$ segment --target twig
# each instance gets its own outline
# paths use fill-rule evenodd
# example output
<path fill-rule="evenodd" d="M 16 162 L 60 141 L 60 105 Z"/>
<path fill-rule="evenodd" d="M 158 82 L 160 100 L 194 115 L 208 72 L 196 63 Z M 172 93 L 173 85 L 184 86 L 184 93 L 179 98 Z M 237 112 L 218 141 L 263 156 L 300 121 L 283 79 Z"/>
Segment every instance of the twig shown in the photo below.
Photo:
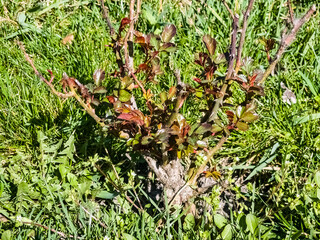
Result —
<path fill-rule="evenodd" d="M 292 6 L 290 0 L 288 0 L 287 2 L 288 8 L 289 6 L 290 19 L 292 24 L 294 24 L 294 14 Z"/>
<path fill-rule="evenodd" d="M 223 2 L 223 3 L 226 8 L 230 14 L 231 18 L 234 19 L 234 15 L 232 11 L 229 7 L 225 0 Z"/>
<path fill-rule="evenodd" d="M 289 45 L 293 42 L 295 38 L 297 33 L 304 23 L 308 21 L 312 15 L 316 10 L 316 6 L 315 4 L 310 7 L 310 8 L 305 15 L 301 18 L 294 22 L 294 24 L 293 28 L 289 34 L 283 34 L 281 41 L 281 44 L 275 56 L 271 62 L 269 66 L 262 77 L 261 84 L 265 81 L 274 70 L 275 67 L 281 58 L 284 52 Z"/>
<path fill-rule="evenodd" d="M 137 78 L 135 74 L 132 72 L 131 73 L 131 74 L 136 83 L 138 84 L 144 94 L 148 94 L 147 93 L 144 87 L 141 83 Z"/>
<path fill-rule="evenodd" d="M 102 15 L 105 20 L 107 23 L 110 33 L 110 34 L 112 37 L 115 33 L 115 31 L 113 27 L 109 17 L 107 8 L 104 5 L 104 0 L 100 0 L 102 11 L 103 14 Z"/>
<path fill-rule="evenodd" d="M 25 57 L 28 63 L 30 64 L 34 71 L 37 76 L 50 87 L 51 91 L 56 95 L 63 98 L 68 98 L 74 96 L 74 94 L 75 93 L 71 92 L 64 94 L 60 92 L 57 91 L 52 83 L 53 77 L 54 77 L 53 75 L 50 81 L 50 82 L 44 78 L 41 74 L 36 68 L 32 60 L 26 52 L 26 51 L 23 44 L 19 41 L 17 41 L 17 43 L 24 54 Z"/>
<path fill-rule="evenodd" d="M 67 235 L 61 232 L 56 230 L 40 224 L 32 222 L 21 222 L 24 224 L 32 225 L 44 228 L 44 229 L 49 230 L 57 234 L 63 238 L 71 238 L 82 239 L 81 237 L 77 237 L 72 235 Z"/>
<path fill-rule="evenodd" d="M 237 57 L 235 70 L 235 74 L 236 76 L 240 68 L 241 62 L 241 57 L 244 43 L 245 39 L 246 32 L 248 23 L 248 20 L 250 15 L 251 9 L 252 11 L 253 4 L 255 0 L 250 0 L 250 1 L 246 10 L 243 21 L 243 25 L 242 29 L 241 34 L 239 45 L 237 51 Z"/>

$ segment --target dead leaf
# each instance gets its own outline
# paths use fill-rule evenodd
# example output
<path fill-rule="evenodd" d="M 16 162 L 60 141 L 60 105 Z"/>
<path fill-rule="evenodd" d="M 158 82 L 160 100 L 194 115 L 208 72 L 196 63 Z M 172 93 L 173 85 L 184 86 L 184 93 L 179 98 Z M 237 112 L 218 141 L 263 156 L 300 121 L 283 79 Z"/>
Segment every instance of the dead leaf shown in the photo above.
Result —
<path fill-rule="evenodd" d="M 294 92 L 287 88 L 283 82 L 280 83 L 281 88 L 286 89 L 282 96 L 282 98 L 283 102 L 289 104 L 289 105 L 294 104 L 297 102 L 296 97 L 294 93 Z"/>
<path fill-rule="evenodd" d="M 66 37 L 62 39 L 62 44 L 67 45 L 68 44 L 72 44 L 72 42 L 74 39 L 74 35 L 72 34 L 67 35 Z"/>

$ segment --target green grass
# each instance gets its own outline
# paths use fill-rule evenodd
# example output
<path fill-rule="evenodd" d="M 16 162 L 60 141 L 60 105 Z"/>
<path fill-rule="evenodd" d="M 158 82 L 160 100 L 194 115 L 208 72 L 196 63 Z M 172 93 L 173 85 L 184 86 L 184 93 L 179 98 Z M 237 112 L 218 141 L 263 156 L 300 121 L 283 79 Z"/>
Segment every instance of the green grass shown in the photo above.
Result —
<path fill-rule="evenodd" d="M 0 218 L 0 239 L 59 239 L 59 235 L 39 227 L 21 223 L 20 216 L 27 222 L 32 221 L 59 231 L 86 239 L 130 239 L 130 235 L 138 239 L 216 239 L 223 236 L 227 239 L 230 228 L 234 239 L 320 239 L 320 195 L 318 175 L 320 151 L 319 119 L 320 107 L 318 80 L 320 68 L 320 53 L 319 11 L 300 31 L 296 40 L 284 55 L 277 69 L 277 73 L 266 81 L 266 96 L 258 99 L 258 108 L 261 118 L 244 133 L 234 133 L 214 161 L 218 163 L 227 156 L 234 166 L 242 166 L 242 170 L 224 171 L 223 178 L 229 181 L 229 190 L 234 193 L 234 210 L 220 227 L 217 213 L 207 213 L 195 220 L 180 209 L 174 213 L 145 197 L 142 190 L 143 176 L 133 176 L 130 170 L 139 168 L 139 163 L 129 161 L 124 155 L 125 143 L 105 137 L 93 120 L 83 112 L 75 101 L 59 99 L 36 77 L 14 40 L 18 39 L 23 42 L 39 71 L 49 78 L 46 69 L 54 71 L 56 85 L 64 72 L 84 83 L 91 83 L 93 71 L 100 67 L 110 74 L 116 69 L 115 60 L 111 50 L 104 46 L 111 42 L 106 25 L 101 16 L 99 5 L 95 0 L 81 1 L 58 0 L 54 1 L 11 1 L 1 0 L 0 9 L 0 118 L 0 214 L 8 219 Z M 166 23 L 176 24 L 178 31 L 174 41 L 180 46 L 176 53 L 164 57 L 166 63 L 163 67 L 166 73 L 158 78 L 159 84 L 151 89 L 157 93 L 175 83 L 173 69 L 178 68 L 183 69 L 182 80 L 191 83 L 197 68 L 193 63 L 194 53 L 204 48 L 200 38 L 207 32 L 218 40 L 217 52 L 222 53 L 228 49 L 231 20 L 221 2 L 211 0 L 202 2 L 196 1 L 164 1 L 163 10 L 159 12 L 159 1 L 143 1 L 142 8 L 153 12 L 156 24 L 151 24 L 144 13 L 140 17 L 138 30 L 148 33 L 161 30 Z M 258 39 L 264 37 L 279 40 L 283 25 L 283 18 L 288 16 L 285 1 L 257 0 L 250 19 L 244 55 L 253 57 L 255 67 L 264 69 L 267 65 L 266 55 Z M 248 191 L 244 192 L 232 181 L 255 168 L 265 155 L 269 166 L 279 167 L 279 170 L 258 171 L 247 185 Z M 116 27 L 129 10 L 127 1 L 105 1 L 109 8 L 112 21 Z M 134 200 L 133 188 L 146 204 L 146 212 L 140 213 L 124 199 L 124 191 Z M 280 86 L 281 81 L 296 94 L 297 104 L 289 105 L 282 101 L 283 90 Z M 192 122 L 198 113 L 189 99 L 183 110 Z M 221 188 L 217 186 L 207 200 L 213 207 L 218 205 Z M 294 4 L 297 16 L 301 16 L 308 8 L 312 0 Z M 253 234 L 248 224 L 243 223 L 254 215 L 261 225 Z M 69 48 L 60 41 L 69 34 L 74 34 L 74 39 Z M 125 189 L 120 195 L 114 197 L 116 190 L 112 183 Z M 277 142 L 280 146 L 275 151 L 273 160 L 268 154 Z M 80 207 L 82 206 L 107 227 L 103 227 Z M 98 171 L 97 164 L 108 174 L 107 178 Z M 102 191 L 109 193 L 104 199 L 99 197 Z M 107 77 L 106 85 L 113 83 L 111 77 Z M 120 174 L 118 179 L 113 168 Z M 2 21 L 3 17 L 12 21 Z M 26 19 L 22 21 L 24 12 Z"/>

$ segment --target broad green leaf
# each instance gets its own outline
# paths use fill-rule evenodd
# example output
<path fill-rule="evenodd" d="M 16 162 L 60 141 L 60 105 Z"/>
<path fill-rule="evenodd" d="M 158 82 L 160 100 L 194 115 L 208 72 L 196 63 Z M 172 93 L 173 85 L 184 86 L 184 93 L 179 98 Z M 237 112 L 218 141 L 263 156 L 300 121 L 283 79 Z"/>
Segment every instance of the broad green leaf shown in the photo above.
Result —
<path fill-rule="evenodd" d="M 93 90 L 94 95 L 95 94 L 97 93 L 100 94 L 108 92 L 107 91 L 105 87 L 101 86 L 96 88 Z"/>
<path fill-rule="evenodd" d="M 236 110 L 236 115 L 238 118 L 242 118 L 241 117 L 245 109 L 243 106 L 238 106 Z"/>
<path fill-rule="evenodd" d="M 247 131 L 249 128 L 248 124 L 243 122 L 238 122 L 236 125 L 237 128 L 242 131 Z"/>
<path fill-rule="evenodd" d="M 227 224 L 221 234 L 222 239 L 225 240 L 231 240 L 233 236 L 232 232 L 232 228 L 231 224 L 228 224 L 228 226 Z"/>
<path fill-rule="evenodd" d="M 158 35 L 154 35 L 152 34 L 150 38 L 150 45 L 154 47 L 156 49 L 154 50 L 159 50 L 160 46 L 160 41 L 161 41 L 159 36 Z"/>
<path fill-rule="evenodd" d="M 249 123 L 254 121 L 258 119 L 259 117 L 260 116 L 256 113 L 254 113 L 252 112 L 249 111 L 245 112 L 245 113 L 241 115 L 241 120 L 246 122 L 250 122 Z"/>
<path fill-rule="evenodd" d="M 158 95 L 160 96 L 161 103 L 164 103 L 167 99 L 168 97 L 166 92 L 162 92 Z"/>
<path fill-rule="evenodd" d="M 24 25 L 25 24 L 26 16 L 24 12 L 20 12 L 18 15 L 17 20 L 20 25 Z"/>
<path fill-rule="evenodd" d="M 171 40 L 176 34 L 176 27 L 172 24 L 166 26 L 165 27 L 162 33 L 161 37 L 163 42 L 167 43 L 171 41 Z"/>
<path fill-rule="evenodd" d="M 220 214 L 215 214 L 214 217 L 214 222 L 216 226 L 220 229 L 224 227 L 226 224 L 227 226 L 227 219 Z"/>
<path fill-rule="evenodd" d="M 154 139 L 150 136 L 144 136 L 143 138 L 142 136 L 141 143 L 142 145 L 146 145 L 150 143 L 152 143 L 150 142 Z"/>
<path fill-rule="evenodd" d="M 212 125 L 207 123 L 202 123 L 204 124 L 201 124 L 197 130 L 195 132 L 196 134 L 200 134 L 201 135 L 209 131 L 211 131 L 212 127 Z"/>
<path fill-rule="evenodd" d="M 259 219 L 255 216 L 252 214 L 248 214 L 246 217 L 246 223 L 249 230 L 252 234 L 254 234 L 257 227 L 259 223 Z"/>
<path fill-rule="evenodd" d="M 19 196 L 23 194 L 28 195 L 29 189 L 30 191 L 28 184 L 25 182 L 21 182 L 18 186 L 17 196 Z"/>
<path fill-rule="evenodd" d="M 211 132 L 216 133 L 214 132 L 219 132 L 219 131 L 223 130 L 223 128 L 217 125 L 212 125 Z"/>
<path fill-rule="evenodd" d="M 118 195 L 118 193 L 114 192 L 103 191 L 99 192 L 96 196 L 96 197 L 104 199 L 112 199 Z"/>
<path fill-rule="evenodd" d="M 119 92 L 119 100 L 122 102 L 126 102 L 130 100 L 132 95 L 127 91 L 123 89 L 122 88 Z"/>
<path fill-rule="evenodd" d="M 126 240 L 136 240 L 136 238 L 129 234 L 125 233 L 123 233 L 123 239 Z"/>
<path fill-rule="evenodd" d="M 175 44 L 171 43 L 165 43 L 160 47 L 159 51 L 174 52 L 178 49 L 177 48 Z"/>
<path fill-rule="evenodd" d="M 11 240 L 12 238 L 12 232 L 9 230 L 4 231 L 1 235 L 1 240 Z"/>
<path fill-rule="evenodd" d="M 145 8 L 142 12 L 144 19 L 148 19 L 147 20 L 151 25 L 155 25 L 157 22 L 157 18 L 156 18 L 154 13 L 150 7 L 145 7 Z"/>
<path fill-rule="evenodd" d="M 317 188 L 316 191 L 316 196 L 320 201 L 320 188 Z"/>
<path fill-rule="evenodd" d="M 314 177 L 315 182 L 320 189 L 320 171 L 317 171 L 315 174 L 315 179 Z"/>
<path fill-rule="evenodd" d="M 185 230 L 189 230 L 193 229 L 195 224 L 195 220 L 193 215 L 189 213 L 185 218 L 183 225 L 183 229 Z"/>
<path fill-rule="evenodd" d="M 214 55 L 216 48 L 217 43 L 215 39 L 210 36 L 210 35 L 207 34 L 203 36 L 203 41 L 205 44 L 207 49 L 211 56 Z"/>

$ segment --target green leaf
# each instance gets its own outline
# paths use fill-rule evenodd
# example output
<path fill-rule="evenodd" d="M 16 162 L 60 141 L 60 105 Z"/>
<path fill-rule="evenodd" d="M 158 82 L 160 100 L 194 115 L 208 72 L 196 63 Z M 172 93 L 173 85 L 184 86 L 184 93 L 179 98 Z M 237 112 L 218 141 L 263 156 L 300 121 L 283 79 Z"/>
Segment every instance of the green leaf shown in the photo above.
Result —
<path fill-rule="evenodd" d="M 183 229 L 185 230 L 189 230 L 193 229 L 195 224 L 195 220 L 193 215 L 189 213 L 185 218 L 183 225 Z"/>
<path fill-rule="evenodd" d="M 3 232 L 1 236 L 1 240 L 11 240 L 12 238 L 12 232 L 9 230 L 7 230 Z"/>
<path fill-rule="evenodd" d="M 160 46 L 160 41 L 161 41 L 159 36 L 157 35 L 152 34 L 150 38 L 150 46 L 152 46 L 156 49 L 154 50 L 159 50 Z"/>
<path fill-rule="evenodd" d="M 254 121 L 258 119 L 259 117 L 260 116 L 256 113 L 250 111 L 246 111 L 245 113 L 241 115 L 241 120 L 246 122 L 250 122 L 249 123 Z"/>
<path fill-rule="evenodd" d="M 25 24 L 26 16 L 24 12 L 20 12 L 17 17 L 17 20 L 20 25 L 24 25 Z"/>
<path fill-rule="evenodd" d="M 207 34 L 203 36 L 203 41 L 205 44 L 207 49 L 211 56 L 214 55 L 216 48 L 217 43 L 215 39 L 210 36 L 210 35 Z"/>
<path fill-rule="evenodd" d="M 99 192 L 96 196 L 97 198 L 108 199 L 112 199 L 118 195 L 118 193 L 114 192 L 103 191 Z"/>
<path fill-rule="evenodd" d="M 316 196 L 320 201 L 320 188 L 317 188 L 316 191 Z"/>
<path fill-rule="evenodd" d="M 306 116 L 301 117 L 297 117 L 293 118 L 293 124 L 295 125 L 304 123 L 312 120 L 319 119 L 320 117 L 320 113 L 313 113 L 315 114 L 311 114 Z"/>
<path fill-rule="evenodd" d="M 146 6 L 144 10 L 142 12 L 144 18 L 147 19 L 147 20 L 151 25 L 155 25 L 157 22 L 157 18 L 156 18 L 154 13 L 152 9 L 151 8 Z"/>
<path fill-rule="evenodd" d="M 303 231 L 302 230 L 298 230 L 298 231 L 294 233 L 291 237 L 291 240 L 295 240 L 299 239 L 299 238 L 301 235 Z"/>
<path fill-rule="evenodd" d="M 177 48 L 175 44 L 171 43 L 165 43 L 160 47 L 159 51 L 174 52 L 178 49 Z"/>
<path fill-rule="evenodd" d="M 141 143 L 142 145 L 146 145 L 152 142 L 153 138 L 150 136 L 144 136 L 143 138 L 142 136 Z"/>
<path fill-rule="evenodd" d="M 19 196 L 23 194 L 28 195 L 29 189 L 29 187 L 27 183 L 25 182 L 21 182 L 18 186 L 17 196 Z"/>
<path fill-rule="evenodd" d="M 243 113 L 245 109 L 243 106 L 238 106 L 236 110 L 236 114 L 237 118 L 241 118 L 241 116 Z"/>
<path fill-rule="evenodd" d="M 67 168 L 64 164 L 60 164 L 59 167 L 59 171 L 62 179 L 64 179 L 69 172 L 70 172 L 69 168 Z"/>
<path fill-rule="evenodd" d="M 95 94 L 97 93 L 100 94 L 108 92 L 107 91 L 105 87 L 101 86 L 96 88 L 93 90 L 94 95 Z"/>
<path fill-rule="evenodd" d="M 315 174 L 314 181 L 315 179 L 315 182 L 320 189 L 320 171 L 317 171 Z"/>
<path fill-rule="evenodd" d="M 220 214 L 215 214 L 214 217 L 214 222 L 216 226 L 220 229 L 223 228 L 226 224 L 227 226 L 227 219 L 225 218 Z"/>
<path fill-rule="evenodd" d="M 176 34 L 176 27 L 172 24 L 166 26 L 165 27 L 162 33 L 161 37 L 163 42 L 167 43 L 171 41 L 171 40 Z"/>
<path fill-rule="evenodd" d="M 232 232 L 232 228 L 231 224 L 228 224 L 228 226 L 227 224 L 221 234 L 222 239 L 225 240 L 231 240 L 233 236 Z"/>
<path fill-rule="evenodd" d="M 200 134 L 201 135 L 209 131 L 211 131 L 212 127 L 212 125 L 207 123 L 202 123 L 204 124 L 201 124 L 195 132 L 196 134 Z"/>
<path fill-rule="evenodd" d="M 162 92 L 158 95 L 160 96 L 161 103 L 163 103 L 167 100 L 168 96 L 167 98 L 167 93 L 166 92 Z"/>
<path fill-rule="evenodd" d="M 126 102 L 130 100 L 132 95 L 127 91 L 123 89 L 122 88 L 119 92 L 119 100 L 122 102 Z"/>
<path fill-rule="evenodd" d="M 211 132 L 216 133 L 214 132 L 218 132 L 222 130 L 223 130 L 223 128 L 215 124 L 213 126 L 212 124 Z"/>
<path fill-rule="evenodd" d="M 242 131 L 247 131 L 249 128 L 248 124 L 243 122 L 238 122 L 236 125 L 237 128 Z"/>
<path fill-rule="evenodd" d="M 252 214 L 248 214 L 246 217 L 246 223 L 249 230 L 252 234 L 254 234 L 257 227 L 259 223 L 259 219 L 255 216 Z"/>
<path fill-rule="evenodd" d="M 123 239 L 126 240 L 136 240 L 136 238 L 129 234 L 125 233 L 123 233 Z"/>

